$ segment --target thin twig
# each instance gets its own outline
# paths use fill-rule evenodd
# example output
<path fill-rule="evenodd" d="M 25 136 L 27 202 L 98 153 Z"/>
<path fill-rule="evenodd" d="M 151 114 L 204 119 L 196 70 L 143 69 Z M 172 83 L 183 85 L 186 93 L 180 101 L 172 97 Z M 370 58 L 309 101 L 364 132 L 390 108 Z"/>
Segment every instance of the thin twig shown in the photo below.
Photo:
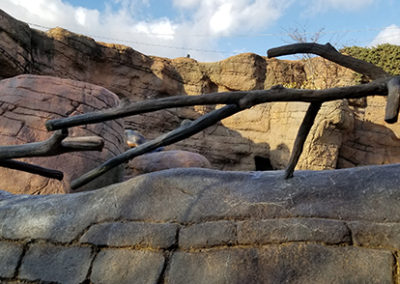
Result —
<path fill-rule="evenodd" d="M 189 124 L 180 127 L 172 131 L 158 137 L 139 146 L 125 152 L 107 161 L 98 167 L 88 172 L 75 180 L 71 182 L 71 189 L 76 189 L 84 185 L 115 167 L 135 157 L 163 146 L 166 146 L 179 141 L 191 136 L 212 125 L 223 119 L 243 110 L 243 109 L 236 105 L 229 105 L 213 111 L 195 120 Z"/>
<path fill-rule="evenodd" d="M 45 177 L 60 180 L 64 179 L 63 178 L 63 172 L 56 170 L 50 169 L 35 165 L 24 162 L 6 159 L 7 160 L 0 160 L 0 167 L 4 167 L 7 168 L 26 172 L 38 175 Z"/>
<path fill-rule="evenodd" d="M 293 177 L 293 173 L 301 154 L 303 150 L 304 144 L 309 133 L 314 123 L 316 117 L 321 107 L 321 102 L 310 103 L 305 116 L 300 127 L 294 143 L 293 149 L 291 155 L 288 165 L 285 171 L 285 179 Z"/>

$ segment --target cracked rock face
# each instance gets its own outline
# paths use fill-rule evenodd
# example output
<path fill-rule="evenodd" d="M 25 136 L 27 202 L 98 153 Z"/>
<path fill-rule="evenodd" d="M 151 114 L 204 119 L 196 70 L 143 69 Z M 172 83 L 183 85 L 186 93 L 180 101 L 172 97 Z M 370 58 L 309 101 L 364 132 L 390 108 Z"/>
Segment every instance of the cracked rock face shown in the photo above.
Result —
<path fill-rule="evenodd" d="M 283 180 L 283 172 L 224 172 L 202 169 L 175 169 L 143 175 L 122 183 L 109 186 L 98 190 L 68 195 L 31 196 L 0 193 L 0 281 L 44 281 L 62 283 L 156 283 L 397 283 L 400 245 L 400 190 L 399 165 L 391 165 L 321 172 L 297 171 L 293 180 Z"/>
<path fill-rule="evenodd" d="M 46 130 L 44 123 L 48 120 L 113 107 L 119 104 L 119 100 L 117 96 L 104 88 L 87 83 L 77 81 L 46 76 L 28 75 L 22 75 L 9 79 L 0 80 L 0 145 L 15 145 L 42 141 L 48 139 L 53 133 Z M 0 188 L 13 193 L 24 194 L 35 194 L 66 193 L 70 191 L 69 182 L 110 158 L 123 152 L 124 146 L 123 123 L 120 119 L 103 123 L 71 128 L 68 136 L 99 136 L 103 138 L 105 143 L 104 149 L 100 152 L 96 151 L 74 152 L 52 157 L 24 158 L 23 161 L 58 170 L 64 172 L 64 178 L 62 182 L 23 172 L 4 168 L 0 168 Z M 105 185 L 120 181 L 124 173 L 118 168 L 99 180 L 81 189 L 83 190 L 94 189 Z"/>

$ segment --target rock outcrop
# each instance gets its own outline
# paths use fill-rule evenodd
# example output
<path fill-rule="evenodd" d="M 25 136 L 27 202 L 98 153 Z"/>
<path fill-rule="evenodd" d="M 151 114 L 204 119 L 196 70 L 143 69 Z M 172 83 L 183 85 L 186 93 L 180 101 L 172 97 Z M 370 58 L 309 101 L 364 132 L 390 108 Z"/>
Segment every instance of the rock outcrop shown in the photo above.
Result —
<path fill-rule="evenodd" d="M 48 76 L 22 75 L 9 79 L 0 80 L 0 145 L 16 145 L 42 141 L 47 139 L 53 134 L 46 130 L 44 123 L 48 120 L 113 107 L 119 104 L 119 100 L 117 96 L 104 88 L 87 83 L 66 79 L 57 78 Z M 25 158 L 22 161 L 39 165 L 43 167 L 52 168 L 64 172 L 64 178 L 62 182 L 24 172 L 0 168 L 0 188 L 13 193 L 26 194 L 36 194 L 65 193 L 70 191 L 70 181 L 76 178 L 112 157 L 121 153 L 124 148 L 123 120 L 116 120 L 103 123 L 71 128 L 68 136 L 91 136 L 95 135 L 103 138 L 105 143 L 102 152 L 73 152 L 51 157 Z M 81 190 L 93 189 L 121 181 L 123 176 L 122 170 L 118 168 L 103 177 L 82 188 Z"/>
<path fill-rule="evenodd" d="M 198 169 L 175 169 L 140 176 L 120 184 L 116 184 L 99 190 L 68 195 L 30 196 L 19 196 L 0 191 L 0 279 L 1 283 L 31 281 L 66 283 L 399 283 L 400 223 L 400 165 L 378 166 L 319 172 L 297 171 L 293 179 L 284 180 L 282 171 L 241 173 Z"/>
<path fill-rule="evenodd" d="M 179 150 L 173 150 L 169 151 L 164 151 L 145 154 L 140 156 L 136 157 L 128 162 L 128 166 L 127 175 L 131 177 L 139 175 L 163 170 L 175 168 L 211 168 L 211 164 L 205 157 L 199 154 L 191 152 Z"/>
<path fill-rule="evenodd" d="M 242 54 L 214 63 L 202 63 L 190 58 L 168 59 L 144 55 L 126 46 L 96 42 L 92 39 L 57 28 L 44 32 L 38 31 L 0 11 L 0 64 L 5 67 L 0 70 L 0 79 L 25 73 L 43 74 L 89 82 L 109 89 L 120 97 L 135 101 L 175 95 L 190 95 L 221 91 L 247 90 L 268 88 L 275 84 L 285 84 L 289 86 L 321 88 L 354 84 L 353 72 L 318 58 L 308 61 L 290 61 L 270 59 L 254 54 Z M 305 113 L 306 105 L 301 103 L 268 103 L 251 108 L 169 148 L 196 152 L 205 156 L 215 168 L 229 170 L 255 170 L 255 159 L 261 158 L 270 161 L 273 169 L 281 169 L 286 165 L 300 122 Z M 397 125 L 388 125 L 383 122 L 384 112 L 381 98 L 372 97 L 364 100 L 332 102 L 325 105 L 319 116 L 310 136 L 307 148 L 299 163 L 297 168 L 310 169 L 328 169 L 373 164 L 384 164 L 400 161 L 400 131 Z M 125 123 L 127 128 L 136 129 L 149 139 L 178 127 L 183 119 L 193 119 L 214 108 L 214 106 L 172 109 L 126 118 Z"/>

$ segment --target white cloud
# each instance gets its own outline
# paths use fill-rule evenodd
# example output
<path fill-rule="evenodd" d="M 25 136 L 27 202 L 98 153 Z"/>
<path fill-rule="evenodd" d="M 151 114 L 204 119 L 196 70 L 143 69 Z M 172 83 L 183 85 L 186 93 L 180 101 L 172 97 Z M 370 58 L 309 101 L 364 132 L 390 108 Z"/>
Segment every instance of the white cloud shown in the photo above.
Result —
<path fill-rule="evenodd" d="M 294 0 L 173 0 L 174 8 L 180 10 L 185 17 L 174 19 L 165 17 L 148 19 L 142 16 L 142 11 L 151 4 L 148 0 L 108 0 L 105 11 L 73 6 L 62 0 L 0 0 L 0 8 L 20 20 L 48 27 L 60 26 L 73 32 L 84 34 L 101 41 L 114 42 L 129 45 L 135 49 L 146 54 L 169 57 L 185 56 L 189 52 L 193 58 L 203 61 L 223 59 L 227 54 L 204 51 L 218 49 L 218 39 L 222 36 L 228 36 L 240 33 L 253 32 L 273 24 Z"/>
<path fill-rule="evenodd" d="M 174 5 L 182 9 L 194 11 L 191 21 L 195 31 L 198 30 L 205 34 L 217 36 L 224 35 L 232 35 L 236 33 L 242 33 L 268 27 L 278 19 L 286 8 L 293 3 L 293 0 L 288 0 L 284 1 L 280 0 L 174 0 Z"/>
<path fill-rule="evenodd" d="M 400 27 L 394 24 L 387 27 L 380 32 L 371 43 L 372 46 L 376 46 L 380 44 L 387 43 L 393 44 L 396 45 L 400 45 Z"/>

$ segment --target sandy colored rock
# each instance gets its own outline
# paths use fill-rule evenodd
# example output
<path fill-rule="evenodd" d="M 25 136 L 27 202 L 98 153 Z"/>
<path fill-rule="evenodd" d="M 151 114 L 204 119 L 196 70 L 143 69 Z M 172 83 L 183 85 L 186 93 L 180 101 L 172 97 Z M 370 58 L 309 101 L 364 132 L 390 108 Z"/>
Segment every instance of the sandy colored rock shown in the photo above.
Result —
<path fill-rule="evenodd" d="M 119 101 L 116 95 L 101 87 L 87 83 L 47 76 L 23 75 L 0 81 L 0 145 L 16 145 L 42 141 L 48 139 L 53 133 L 46 130 L 45 125 L 46 120 L 108 108 L 118 105 Z M 60 181 L 0 167 L 0 188 L 13 193 L 28 194 L 66 193 L 70 191 L 69 182 L 85 173 L 110 158 L 122 152 L 124 147 L 123 125 L 121 119 L 108 122 L 73 128 L 69 129 L 69 136 L 98 136 L 104 139 L 105 145 L 102 152 L 94 151 L 76 152 L 50 157 L 28 158 L 20 159 L 23 161 L 64 172 L 64 180 Z M 80 190 L 93 189 L 103 185 L 120 181 L 123 175 L 121 168 L 117 168 L 102 178 L 89 184 Z"/>

